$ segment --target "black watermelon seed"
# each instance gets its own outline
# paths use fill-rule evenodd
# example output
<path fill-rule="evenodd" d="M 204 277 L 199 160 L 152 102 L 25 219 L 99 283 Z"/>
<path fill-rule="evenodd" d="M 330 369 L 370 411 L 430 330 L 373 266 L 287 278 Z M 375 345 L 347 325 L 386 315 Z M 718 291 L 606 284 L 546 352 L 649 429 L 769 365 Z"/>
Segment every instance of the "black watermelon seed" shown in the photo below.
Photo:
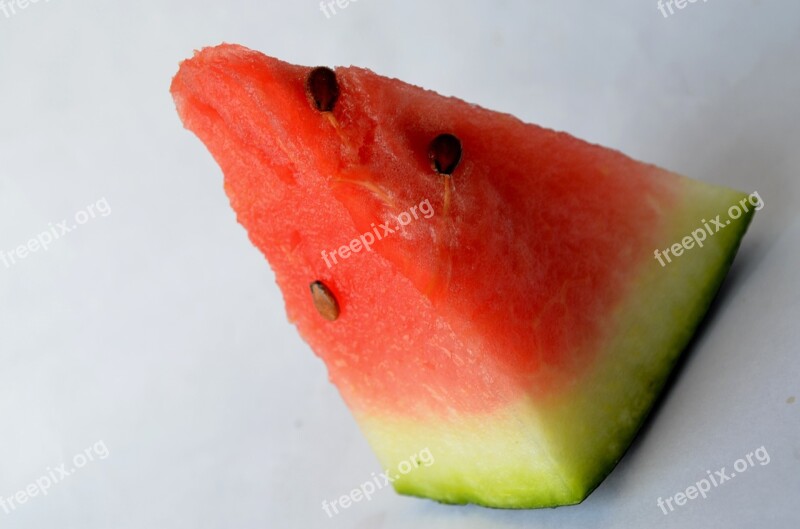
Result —
<path fill-rule="evenodd" d="M 432 163 L 433 168 L 440 174 L 451 175 L 454 171 L 461 160 L 462 152 L 462 148 L 460 140 L 455 136 L 451 134 L 441 134 L 432 141 L 429 147 L 429 157 Z"/>
<path fill-rule="evenodd" d="M 335 104 L 339 96 L 339 88 L 335 72 L 329 68 L 325 67 L 317 67 L 310 72 L 307 81 L 307 88 L 309 95 L 318 111 L 327 112 L 332 111 Z"/>

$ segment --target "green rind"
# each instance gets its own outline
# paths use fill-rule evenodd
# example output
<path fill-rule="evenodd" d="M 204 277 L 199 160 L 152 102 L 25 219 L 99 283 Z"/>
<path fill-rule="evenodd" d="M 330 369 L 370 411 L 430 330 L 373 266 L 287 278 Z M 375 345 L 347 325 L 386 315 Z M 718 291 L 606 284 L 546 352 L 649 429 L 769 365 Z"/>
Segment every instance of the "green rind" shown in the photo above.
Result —
<path fill-rule="evenodd" d="M 705 247 L 692 249 L 662 268 L 654 258 L 633 286 L 634 296 L 616 316 L 616 331 L 604 349 L 612 353 L 599 364 L 589 380 L 581 380 L 575 387 L 541 406 L 543 424 L 552 425 L 548 434 L 553 456 L 561 463 L 565 479 L 582 501 L 613 470 L 641 427 L 679 358 L 704 318 L 730 267 L 753 215 L 752 206 L 750 211 L 728 226 L 707 239 Z M 728 207 L 748 196 L 742 193 L 683 179 L 687 197 L 675 215 L 658 248 L 662 249 L 678 241 L 700 225 L 702 220 L 721 214 L 724 221 Z M 662 349 L 651 354 L 646 353 L 659 345 Z"/>
<path fill-rule="evenodd" d="M 428 447 L 437 458 L 435 466 L 417 469 L 393 483 L 398 493 L 454 504 L 472 503 L 489 507 L 524 509 L 576 504 L 584 500 L 615 467 L 640 429 L 674 367 L 704 317 L 732 263 L 754 212 L 750 211 L 707 240 L 704 248 L 694 248 L 662 268 L 655 259 L 643 265 L 638 278 L 632 281 L 629 297 L 615 315 L 606 315 L 610 329 L 605 345 L 600 348 L 601 357 L 594 368 L 545 401 L 526 399 L 504 410 L 476 418 L 454 415 L 425 421 L 373 416 L 358 419 L 385 468 L 393 468 L 410 453 Z M 666 248 L 698 228 L 703 220 L 721 213 L 724 220 L 729 206 L 737 203 L 748 195 L 682 178 L 682 198 L 678 207 L 664 214 L 669 222 L 656 238 L 653 250 Z M 531 446 L 527 453 L 519 451 L 520 439 Z"/>

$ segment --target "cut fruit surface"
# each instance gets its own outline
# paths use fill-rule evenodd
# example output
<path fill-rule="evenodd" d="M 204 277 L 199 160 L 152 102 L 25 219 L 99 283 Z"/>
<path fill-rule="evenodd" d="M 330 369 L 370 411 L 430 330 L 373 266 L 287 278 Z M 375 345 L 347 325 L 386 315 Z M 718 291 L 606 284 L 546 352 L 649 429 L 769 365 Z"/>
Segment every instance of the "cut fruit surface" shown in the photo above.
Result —
<path fill-rule="evenodd" d="M 554 506 L 580 502 L 604 479 L 628 447 L 727 272 L 755 208 L 746 194 L 694 181 L 596 145 L 355 67 L 332 70 L 291 65 L 234 44 L 202 49 L 182 65 L 171 86 L 181 119 L 206 145 L 225 173 L 225 188 L 238 219 L 273 268 L 291 320 L 321 359 L 384 467 L 391 468 L 428 447 L 436 462 L 399 476 L 393 484 L 399 492 L 449 502 L 513 508 Z M 672 248 L 719 214 L 725 228 L 708 232 L 701 245 L 654 259 L 654 250 Z M 740 206 L 739 218 L 727 218 L 730 207 Z"/>

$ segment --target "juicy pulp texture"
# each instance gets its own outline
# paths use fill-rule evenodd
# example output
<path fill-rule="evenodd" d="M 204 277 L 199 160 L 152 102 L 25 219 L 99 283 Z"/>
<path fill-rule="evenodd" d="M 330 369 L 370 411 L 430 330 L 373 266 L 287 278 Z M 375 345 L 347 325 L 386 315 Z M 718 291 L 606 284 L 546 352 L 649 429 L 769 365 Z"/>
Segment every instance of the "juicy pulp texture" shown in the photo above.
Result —
<path fill-rule="evenodd" d="M 623 454 L 724 277 L 752 214 L 752 210 L 664 268 L 653 257 L 653 250 L 667 248 L 746 195 L 696 182 L 595 145 L 357 68 L 336 69 L 340 93 L 331 113 L 313 107 L 305 86 L 310 68 L 293 66 L 235 45 L 205 49 L 183 64 L 171 87 L 182 120 L 205 143 L 225 172 L 225 187 L 238 218 L 273 267 L 291 320 L 318 354 L 384 466 L 391 469 L 426 447 L 436 457 L 435 465 L 416 468 L 393 483 L 398 491 L 455 503 L 471 502 L 498 507 L 542 507 L 580 502 L 603 479 Z M 428 144 L 442 132 L 459 137 L 464 154 L 452 177 L 435 173 L 428 158 Z M 337 298 L 340 314 L 336 321 L 323 320 L 313 305 L 308 284 L 321 280 Z M 374 245 L 333 263 L 322 255 L 361 239 L 367 233 L 376 234 Z M 426 200 L 434 214 L 398 220 Z"/>

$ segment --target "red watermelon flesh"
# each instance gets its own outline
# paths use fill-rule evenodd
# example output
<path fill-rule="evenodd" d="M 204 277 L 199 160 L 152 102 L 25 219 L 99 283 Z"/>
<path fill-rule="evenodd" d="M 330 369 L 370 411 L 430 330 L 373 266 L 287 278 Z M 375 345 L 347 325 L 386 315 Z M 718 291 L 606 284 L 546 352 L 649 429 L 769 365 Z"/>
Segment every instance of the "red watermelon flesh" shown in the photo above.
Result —
<path fill-rule="evenodd" d="M 291 65 L 237 45 L 204 49 L 183 63 L 171 87 L 183 123 L 205 143 L 225 173 L 225 189 L 240 222 L 274 269 L 291 320 L 321 359 L 384 466 L 391 469 L 426 447 L 437 461 L 400 476 L 393 484 L 398 491 L 454 503 L 471 502 L 494 507 L 542 507 L 580 502 L 603 479 L 624 453 L 724 277 L 752 215 L 753 208 L 698 247 L 661 266 L 653 252 L 670 246 L 747 196 L 741 193 L 697 182 L 577 139 L 355 67 L 335 69 L 337 96 L 329 109 L 319 109 L 309 79 L 315 69 Z M 461 158 L 451 175 L 438 173 L 429 158 L 432 139 L 450 133 L 460 141 Z M 316 308 L 308 286 L 318 282 L 338 310 L 326 320 Z"/>

